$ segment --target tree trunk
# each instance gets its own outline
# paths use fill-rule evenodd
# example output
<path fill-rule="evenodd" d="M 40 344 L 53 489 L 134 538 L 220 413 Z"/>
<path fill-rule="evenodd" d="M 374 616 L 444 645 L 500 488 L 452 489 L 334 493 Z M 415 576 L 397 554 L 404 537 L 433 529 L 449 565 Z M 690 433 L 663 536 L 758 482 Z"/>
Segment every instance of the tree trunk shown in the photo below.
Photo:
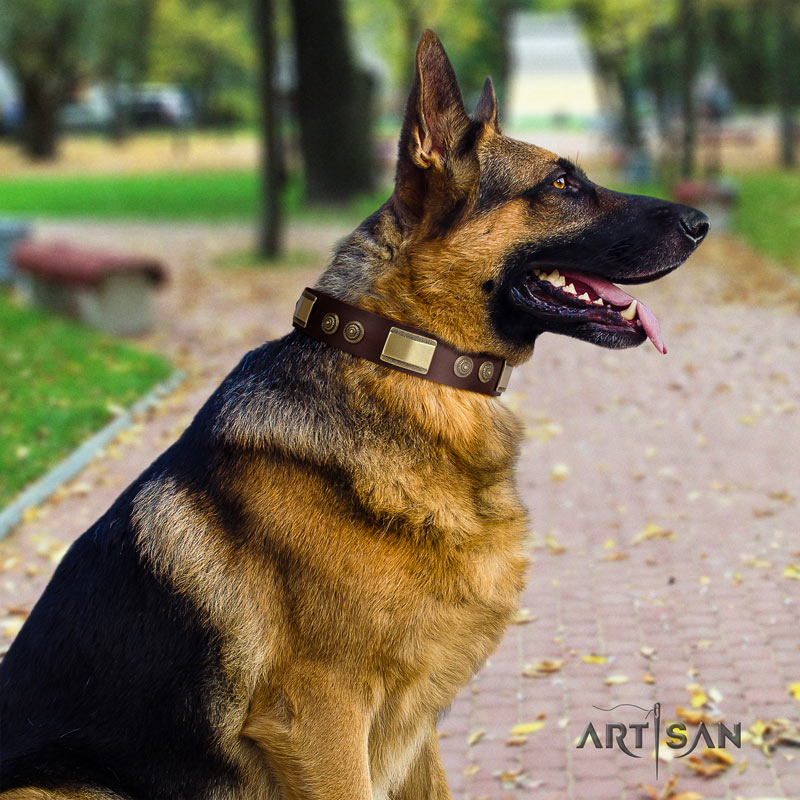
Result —
<path fill-rule="evenodd" d="M 306 195 L 310 202 L 341 203 L 362 192 L 372 189 L 374 184 L 374 159 L 370 134 L 373 85 L 371 77 L 354 66 L 350 51 L 341 0 L 292 0 L 298 81 L 296 105 L 300 128 L 300 143 L 305 167 Z"/>
<path fill-rule="evenodd" d="M 262 125 L 260 201 L 257 249 L 260 255 L 272 259 L 281 253 L 283 224 L 281 202 L 281 192 L 284 182 L 285 172 L 278 114 L 278 106 L 275 79 L 277 58 L 274 25 L 274 0 L 254 0 L 255 23 L 259 47 L 259 84 Z"/>
<path fill-rule="evenodd" d="M 24 117 L 20 132 L 20 140 L 24 150 L 29 157 L 35 160 L 53 160 L 57 155 L 60 130 L 58 116 L 62 99 L 58 90 L 48 75 L 33 75 L 21 79 Z"/>
<path fill-rule="evenodd" d="M 694 0 L 680 0 L 678 14 L 680 37 L 682 42 L 681 89 L 681 102 L 683 122 L 681 165 L 681 174 L 683 178 L 689 179 L 693 177 L 696 167 L 696 125 L 694 95 L 694 85 L 697 67 L 697 55 L 699 40 L 697 27 L 699 22 Z"/>
<path fill-rule="evenodd" d="M 780 140 L 780 162 L 782 166 L 791 168 L 797 165 L 797 156 L 795 138 L 795 120 L 796 110 L 794 102 L 793 91 L 794 82 L 791 40 L 792 23 L 791 12 L 792 0 L 778 0 L 778 88 Z"/>

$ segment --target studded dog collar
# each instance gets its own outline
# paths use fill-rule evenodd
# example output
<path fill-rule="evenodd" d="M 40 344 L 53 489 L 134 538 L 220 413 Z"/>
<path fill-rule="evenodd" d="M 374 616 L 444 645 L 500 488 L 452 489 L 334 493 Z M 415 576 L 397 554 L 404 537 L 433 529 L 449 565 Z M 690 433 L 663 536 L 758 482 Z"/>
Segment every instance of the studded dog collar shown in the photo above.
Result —
<path fill-rule="evenodd" d="M 450 386 L 497 397 L 506 389 L 512 370 L 505 360 L 486 354 L 467 353 L 454 349 L 429 333 L 394 321 L 344 302 L 320 291 L 306 288 L 298 299 L 293 318 L 294 326 L 310 336 L 344 351 L 383 366 Z"/>

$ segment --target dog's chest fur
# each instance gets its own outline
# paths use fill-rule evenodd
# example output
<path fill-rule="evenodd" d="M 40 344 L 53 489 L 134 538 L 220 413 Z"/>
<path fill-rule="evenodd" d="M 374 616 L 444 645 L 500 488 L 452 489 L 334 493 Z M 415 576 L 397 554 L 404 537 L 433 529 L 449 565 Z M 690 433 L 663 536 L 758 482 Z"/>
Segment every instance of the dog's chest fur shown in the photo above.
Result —
<path fill-rule="evenodd" d="M 138 500 L 140 544 L 158 571 L 191 597 L 223 635 L 225 668 L 250 702 L 220 722 L 233 752 L 243 731 L 263 742 L 283 737 L 302 707 L 302 695 L 319 663 L 344 707 L 369 719 L 370 770 L 377 797 L 401 779 L 422 738 L 495 647 L 516 605 L 526 563 L 523 543 L 527 521 L 512 480 L 520 429 L 512 415 L 493 400 L 472 398 L 445 387 L 432 393 L 414 377 L 379 375 L 378 369 L 294 335 L 248 356 L 209 403 L 215 435 L 205 457 L 195 440 L 190 442 L 202 481 L 187 474 L 163 474 L 142 491 Z M 281 379 L 280 398 L 269 392 L 273 376 L 259 372 L 261 359 L 295 374 L 293 385 Z M 403 403 L 396 405 L 394 381 L 407 381 Z M 198 541 L 178 541 L 169 533 L 177 525 Z M 223 450 L 225 472 L 213 469 Z M 303 402 L 309 392 L 316 396 L 313 405 Z"/>

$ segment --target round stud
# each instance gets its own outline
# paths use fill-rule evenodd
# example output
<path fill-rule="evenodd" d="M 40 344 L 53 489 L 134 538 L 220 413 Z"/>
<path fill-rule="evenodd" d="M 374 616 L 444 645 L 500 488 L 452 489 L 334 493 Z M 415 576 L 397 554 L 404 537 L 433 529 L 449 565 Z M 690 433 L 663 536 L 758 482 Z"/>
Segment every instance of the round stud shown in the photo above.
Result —
<path fill-rule="evenodd" d="M 349 343 L 354 344 L 360 342 L 364 336 L 364 326 L 359 321 L 353 321 L 346 324 L 343 330 L 343 336 Z"/>
<path fill-rule="evenodd" d="M 334 313 L 328 313 L 323 316 L 321 323 L 321 327 L 324 333 L 328 334 L 332 334 L 337 330 L 339 323 L 339 317 Z"/>
<path fill-rule="evenodd" d="M 494 365 L 489 361 L 484 361 L 480 366 L 478 372 L 478 376 L 479 380 L 483 383 L 487 383 L 492 377 L 494 373 Z"/>
<path fill-rule="evenodd" d="M 456 376 L 460 378 L 465 378 L 470 375 L 473 369 L 473 360 L 467 356 L 460 356 L 454 361 L 453 370 Z"/>

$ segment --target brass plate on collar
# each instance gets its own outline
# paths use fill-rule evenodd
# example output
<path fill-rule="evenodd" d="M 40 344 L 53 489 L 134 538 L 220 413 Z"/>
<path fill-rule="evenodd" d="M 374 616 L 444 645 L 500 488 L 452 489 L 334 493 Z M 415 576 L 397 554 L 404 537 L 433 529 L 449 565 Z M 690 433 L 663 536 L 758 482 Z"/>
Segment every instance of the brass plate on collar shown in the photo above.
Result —
<path fill-rule="evenodd" d="M 380 360 L 419 374 L 427 374 L 437 346 L 437 341 L 396 327 L 391 327 L 380 356 Z"/>
<path fill-rule="evenodd" d="M 294 323 L 303 328 L 306 327 L 313 307 L 318 297 L 304 290 L 296 304 L 293 319 Z"/>

